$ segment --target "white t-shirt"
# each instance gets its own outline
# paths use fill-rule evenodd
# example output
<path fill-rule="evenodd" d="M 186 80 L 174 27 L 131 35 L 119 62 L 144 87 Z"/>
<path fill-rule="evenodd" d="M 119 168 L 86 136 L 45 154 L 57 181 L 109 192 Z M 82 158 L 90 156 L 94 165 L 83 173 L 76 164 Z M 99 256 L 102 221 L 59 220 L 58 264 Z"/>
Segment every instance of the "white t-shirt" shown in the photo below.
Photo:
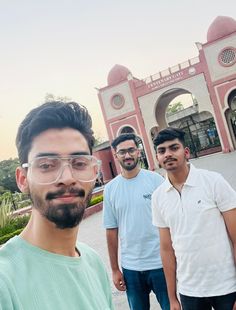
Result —
<path fill-rule="evenodd" d="M 153 224 L 159 227 L 165 227 L 169 228 L 177 262 L 177 279 L 179 292 L 184 295 L 198 297 L 218 296 L 230 293 L 236 291 L 236 271 L 231 242 L 228 236 L 223 217 L 221 213 L 222 212 L 236 208 L 236 193 L 219 173 L 198 169 L 190 164 L 190 171 L 187 179 L 182 189 L 181 195 L 171 184 L 168 179 L 153 193 L 152 200 Z"/>
<path fill-rule="evenodd" d="M 107 184 L 104 191 L 103 216 L 103 224 L 106 229 L 118 228 L 121 251 L 121 266 L 126 269 L 141 271 L 162 268 L 162 264 L 160 256 L 159 239 L 158 230 L 152 224 L 151 196 L 154 191 L 164 180 L 159 174 L 148 170 L 141 169 L 137 176 L 131 179 L 127 179 L 120 175 L 119 175 Z"/>

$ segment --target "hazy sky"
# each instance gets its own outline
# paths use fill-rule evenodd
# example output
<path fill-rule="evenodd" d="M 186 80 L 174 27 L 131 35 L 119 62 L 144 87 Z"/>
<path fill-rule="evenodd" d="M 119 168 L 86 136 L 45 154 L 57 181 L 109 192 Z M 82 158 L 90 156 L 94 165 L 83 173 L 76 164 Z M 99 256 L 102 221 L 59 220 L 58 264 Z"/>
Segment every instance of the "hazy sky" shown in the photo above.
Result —
<path fill-rule="evenodd" d="M 136 78 L 143 78 L 189 59 L 198 55 L 198 51 L 194 43 L 198 42 L 205 43 L 208 27 L 217 16 L 224 15 L 236 18 L 236 0 L 214 1 L 148 0 L 144 1 L 124 0 L 113 1 L 103 0 L 98 1 L 82 0 L 0 0 L 0 36 L 1 40 L 0 61 L 0 160 L 6 159 L 17 156 L 15 145 L 15 137 L 18 125 L 29 110 L 43 102 L 46 94 L 50 93 L 56 96 L 68 97 L 86 106 L 92 115 L 95 133 L 97 137 L 107 138 L 95 87 L 102 87 L 107 85 L 107 76 L 111 68 L 116 64 L 127 66 Z"/>

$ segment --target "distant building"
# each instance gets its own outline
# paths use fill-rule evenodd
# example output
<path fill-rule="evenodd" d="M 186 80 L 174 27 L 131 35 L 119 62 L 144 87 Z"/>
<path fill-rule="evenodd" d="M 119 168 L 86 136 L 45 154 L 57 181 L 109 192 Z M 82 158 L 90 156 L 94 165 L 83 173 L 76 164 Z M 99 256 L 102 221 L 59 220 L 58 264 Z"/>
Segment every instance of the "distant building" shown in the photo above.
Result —
<path fill-rule="evenodd" d="M 115 164 L 114 159 L 112 154 L 110 145 L 109 140 L 98 145 L 93 148 L 93 153 L 102 163 L 101 170 L 104 184 L 105 183 L 106 183 L 113 178 L 113 177 L 117 175 L 116 165 Z"/>
<path fill-rule="evenodd" d="M 157 132 L 169 125 L 180 128 L 186 131 L 187 137 L 193 157 L 200 156 L 218 151 L 229 152 L 236 149 L 236 22 L 233 18 L 221 16 L 216 18 L 210 26 L 207 33 L 207 43 L 196 43 L 199 55 L 182 63 L 144 79 L 135 78 L 127 67 L 120 65 L 115 65 L 109 72 L 107 81 L 108 85 L 98 90 L 98 95 L 110 141 L 123 132 L 135 132 L 140 138 L 140 145 L 143 150 L 143 163 L 151 170 L 157 169 L 157 164 L 152 139 Z M 172 114 L 167 114 L 167 109 L 170 102 L 180 94 L 191 94 L 194 99 L 193 106 Z M 104 163 L 104 168 L 108 163 L 110 176 L 117 173 L 119 167 L 112 159 L 111 151 L 109 147 L 104 149 L 105 155 L 110 152 L 109 159 L 100 154 Z"/>

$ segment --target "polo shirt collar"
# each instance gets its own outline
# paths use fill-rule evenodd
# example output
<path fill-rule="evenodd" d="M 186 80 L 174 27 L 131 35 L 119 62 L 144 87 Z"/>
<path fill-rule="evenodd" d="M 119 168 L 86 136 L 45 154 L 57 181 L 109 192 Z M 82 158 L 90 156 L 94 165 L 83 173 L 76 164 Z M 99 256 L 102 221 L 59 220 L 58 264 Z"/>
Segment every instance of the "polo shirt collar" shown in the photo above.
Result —
<path fill-rule="evenodd" d="M 197 182 L 198 176 L 197 170 L 198 171 L 194 166 L 194 165 L 189 163 L 190 168 L 188 176 L 186 180 L 185 185 L 192 186 L 196 186 L 198 181 Z M 165 184 L 166 182 L 165 190 L 168 191 L 174 188 L 169 179 L 167 175 L 166 174 L 166 179 Z"/>

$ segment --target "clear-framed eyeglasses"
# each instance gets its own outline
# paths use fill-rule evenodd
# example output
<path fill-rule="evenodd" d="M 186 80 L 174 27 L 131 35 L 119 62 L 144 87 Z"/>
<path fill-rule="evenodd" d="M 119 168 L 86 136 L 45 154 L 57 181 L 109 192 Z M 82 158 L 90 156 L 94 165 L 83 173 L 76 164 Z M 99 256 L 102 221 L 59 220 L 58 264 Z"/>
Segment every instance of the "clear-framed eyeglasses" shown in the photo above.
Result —
<path fill-rule="evenodd" d="M 133 156 L 137 153 L 138 149 L 134 147 L 131 147 L 127 149 L 121 149 L 115 153 L 120 157 L 125 157 L 126 153 L 127 153 L 131 156 Z"/>
<path fill-rule="evenodd" d="M 66 166 L 69 166 L 72 175 L 77 181 L 86 182 L 91 182 L 95 181 L 98 176 L 100 169 L 101 163 L 102 162 L 95 157 L 91 155 L 72 155 L 67 157 L 49 156 L 35 157 L 30 163 L 26 163 L 22 164 L 22 168 L 28 168 L 31 175 L 32 180 L 39 184 L 52 184 L 57 182 L 60 178 Z"/>

